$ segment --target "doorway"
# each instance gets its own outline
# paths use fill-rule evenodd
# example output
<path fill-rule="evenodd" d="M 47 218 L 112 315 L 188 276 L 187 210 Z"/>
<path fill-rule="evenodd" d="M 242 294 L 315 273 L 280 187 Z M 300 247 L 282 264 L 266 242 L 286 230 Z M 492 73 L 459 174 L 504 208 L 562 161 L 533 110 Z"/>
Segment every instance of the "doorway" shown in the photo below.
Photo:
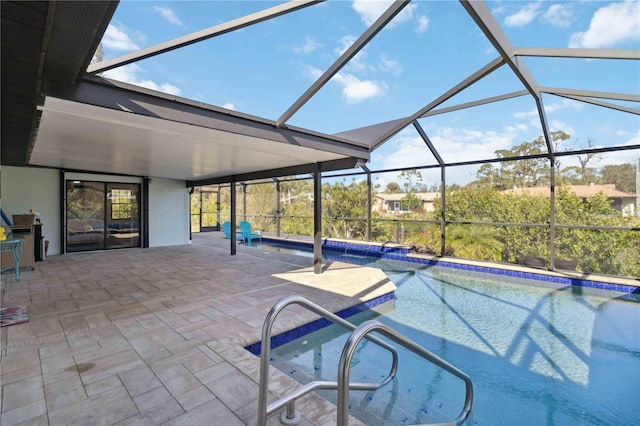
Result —
<path fill-rule="evenodd" d="M 191 228 L 192 232 L 199 232 L 220 231 L 220 198 L 218 190 L 205 188 L 196 187 L 191 195 Z"/>
<path fill-rule="evenodd" d="M 140 232 L 140 184 L 67 180 L 66 185 L 65 222 L 66 228 L 66 252 L 73 252 L 93 250 L 139 247 L 141 243 Z"/>

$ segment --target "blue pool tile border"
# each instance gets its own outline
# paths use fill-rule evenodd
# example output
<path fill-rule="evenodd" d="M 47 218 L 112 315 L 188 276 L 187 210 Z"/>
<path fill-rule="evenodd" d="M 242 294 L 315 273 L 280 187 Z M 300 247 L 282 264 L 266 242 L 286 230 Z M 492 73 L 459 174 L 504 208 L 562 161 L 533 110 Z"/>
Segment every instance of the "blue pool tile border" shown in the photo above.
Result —
<path fill-rule="evenodd" d="M 311 322 L 275 336 L 271 337 L 271 348 L 275 348 L 332 324 L 330 321 L 323 318 Z M 391 292 L 342 310 L 335 314 L 342 318 L 347 318 L 351 316 L 370 309 L 381 304 L 395 299 L 395 294 Z M 260 341 L 245 347 L 249 351 L 255 355 L 260 355 L 261 351 L 261 343 Z"/>
<path fill-rule="evenodd" d="M 407 256 L 413 252 L 409 248 L 380 245 L 355 244 L 339 241 L 323 240 L 323 256 L 330 260 L 340 260 L 338 256 L 347 255 L 363 256 L 362 259 L 349 259 L 350 262 L 363 264 L 368 263 L 364 257 L 376 257 L 384 259 L 397 260 L 426 265 L 446 267 L 461 270 L 494 274 L 511 277 L 528 279 L 547 282 L 562 285 L 569 285 L 624 293 L 621 298 L 635 301 L 640 293 L 640 287 L 596 281 L 578 278 L 557 276 L 532 272 L 517 271 L 492 267 L 463 264 L 435 259 L 429 259 Z M 293 248 L 301 248 L 308 249 L 312 248 L 312 243 L 263 238 L 265 241 L 279 244 Z"/>

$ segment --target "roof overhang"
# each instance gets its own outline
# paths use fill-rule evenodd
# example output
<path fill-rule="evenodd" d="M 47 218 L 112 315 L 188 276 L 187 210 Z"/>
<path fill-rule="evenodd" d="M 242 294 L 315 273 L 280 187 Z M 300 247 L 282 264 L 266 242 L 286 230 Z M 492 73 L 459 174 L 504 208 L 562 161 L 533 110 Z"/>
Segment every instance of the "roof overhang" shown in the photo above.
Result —
<path fill-rule="evenodd" d="M 337 137 L 290 128 L 278 128 L 274 123 L 255 117 L 111 80 L 96 77 L 80 80 L 74 86 L 52 81 L 46 85 L 44 105 L 40 109 L 42 116 L 29 164 L 64 169 L 82 170 L 129 175 L 162 177 L 189 181 L 194 184 L 231 182 L 241 176 L 246 180 L 253 178 L 282 176 L 287 171 L 311 172 L 317 167 L 323 171 L 355 167 L 369 159 L 369 147 L 365 144 L 350 141 Z"/>
<path fill-rule="evenodd" d="M 66 2 L 46 1 L 7 1 L 0 1 L 2 19 L 1 40 L 2 59 L 1 64 L 2 89 L 1 104 L 2 140 L 1 153 L 2 165 L 27 166 L 38 120 L 37 105 L 42 102 L 41 92 L 43 80 L 50 79 L 72 83 L 85 72 L 117 6 L 117 1 Z"/>

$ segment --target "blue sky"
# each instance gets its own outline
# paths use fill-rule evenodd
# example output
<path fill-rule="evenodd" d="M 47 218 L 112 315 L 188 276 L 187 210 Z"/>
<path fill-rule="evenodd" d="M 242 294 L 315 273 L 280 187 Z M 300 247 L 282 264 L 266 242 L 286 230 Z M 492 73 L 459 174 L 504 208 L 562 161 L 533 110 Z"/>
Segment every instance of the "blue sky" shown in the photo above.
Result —
<path fill-rule="evenodd" d="M 234 32 L 105 73 L 109 77 L 214 105 L 276 120 L 391 3 L 387 1 L 330 1 Z M 413 1 L 297 113 L 287 123 L 331 134 L 411 115 L 497 57 L 496 51 L 457 1 Z M 640 49 L 640 1 L 533 1 L 498 1 L 486 3 L 514 47 L 577 47 L 611 49 Z M 121 1 L 102 42 L 106 60 L 224 22 L 279 4 L 265 1 L 181 1 L 177 2 Z M 542 133 L 531 96 L 525 96 L 472 109 L 425 118 L 419 121 L 446 161 L 464 161 L 495 157 L 494 152 L 534 139 Z M 640 145 L 640 117 L 545 94 L 544 99 L 551 130 L 562 130 L 572 136 L 559 149 L 586 147 L 590 139 L 595 146 Z M 640 94 L 640 61 L 523 58 L 540 86 L 635 94 Z M 395 136 L 372 154 L 369 166 L 372 170 L 434 164 L 434 160 L 412 127 Z M 504 66 L 441 106 L 448 106 L 523 89 L 509 68 Z M 627 162 L 638 156 L 638 150 L 603 155 L 601 164 Z M 452 171 L 447 179 L 464 183 L 474 178 L 471 170 Z M 437 174 L 424 178 L 428 183 L 438 181 Z M 380 184 L 384 184 L 393 177 L 383 177 Z"/>

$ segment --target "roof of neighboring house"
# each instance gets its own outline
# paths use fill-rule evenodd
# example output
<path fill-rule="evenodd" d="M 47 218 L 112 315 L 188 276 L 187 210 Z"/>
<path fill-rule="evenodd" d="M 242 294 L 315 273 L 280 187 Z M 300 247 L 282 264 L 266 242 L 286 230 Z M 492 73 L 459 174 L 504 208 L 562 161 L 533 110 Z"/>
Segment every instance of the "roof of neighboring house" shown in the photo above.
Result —
<path fill-rule="evenodd" d="M 409 194 L 405 193 L 376 193 L 375 196 L 380 199 L 386 202 L 393 201 L 401 201 Z M 413 194 L 424 202 L 431 202 L 441 195 L 439 192 L 418 192 Z"/>
<path fill-rule="evenodd" d="M 568 188 L 570 192 L 572 192 L 580 197 L 589 197 L 601 193 L 610 198 L 618 197 L 621 198 L 632 198 L 636 195 L 623 192 L 616 189 L 615 184 L 611 184 L 599 185 L 593 184 L 591 185 L 564 185 L 563 187 Z M 533 187 L 515 188 L 503 191 L 501 193 L 526 194 L 531 195 L 550 196 L 550 188 L 546 186 L 544 187 Z"/>

